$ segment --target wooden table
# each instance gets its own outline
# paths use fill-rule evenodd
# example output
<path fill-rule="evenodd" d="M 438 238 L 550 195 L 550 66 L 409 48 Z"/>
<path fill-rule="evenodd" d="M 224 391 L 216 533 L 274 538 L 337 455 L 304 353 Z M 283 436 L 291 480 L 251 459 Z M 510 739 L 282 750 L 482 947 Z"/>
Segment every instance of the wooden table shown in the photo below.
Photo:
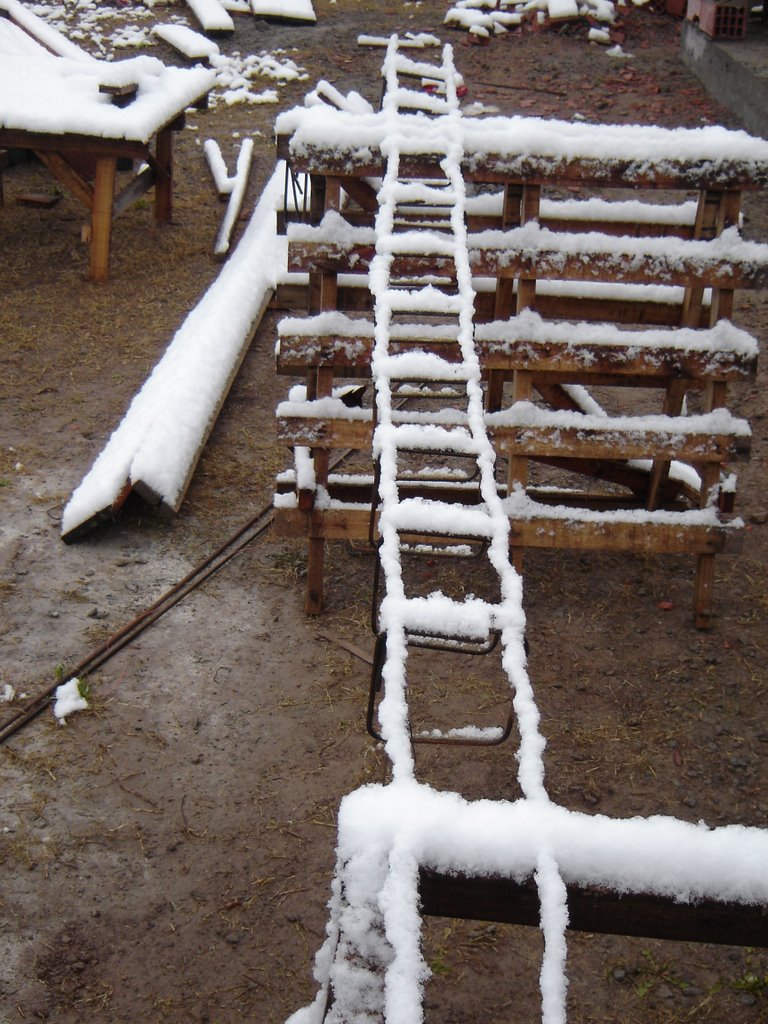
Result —
<path fill-rule="evenodd" d="M 15 6 L 0 6 L 3 23 L 2 58 L 0 65 L 0 150 L 18 148 L 32 151 L 46 165 L 53 177 L 87 207 L 91 219 L 89 277 L 100 283 L 108 278 L 112 220 L 149 189 L 154 187 L 154 218 L 159 225 L 171 221 L 173 185 L 173 134 L 184 127 L 187 107 L 204 105 L 215 75 L 209 70 L 170 68 L 153 58 L 143 57 L 117 62 L 97 61 L 70 46 L 65 57 L 49 51 L 49 36 L 36 40 L 27 21 L 14 22 Z M 127 185 L 115 194 L 117 167 L 125 162 L 136 169 Z"/>

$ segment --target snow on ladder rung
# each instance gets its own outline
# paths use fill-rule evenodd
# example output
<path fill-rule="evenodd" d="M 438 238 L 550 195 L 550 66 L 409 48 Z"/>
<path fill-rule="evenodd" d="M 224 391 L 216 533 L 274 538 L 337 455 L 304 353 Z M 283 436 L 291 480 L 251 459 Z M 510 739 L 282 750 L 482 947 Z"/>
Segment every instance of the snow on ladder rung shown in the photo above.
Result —
<path fill-rule="evenodd" d="M 407 312 L 412 313 L 456 315 L 462 312 L 464 305 L 463 299 L 458 295 L 447 294 L 431 285 L 420 288 L 396 290 L 390 288 L 387 292 L 387 300 L 393 313 Z"/>
<path fill-rule="evenodd" d="M 377 449 L 377 436 L 380 431 L 390 431 L 393 442 L 400 451 L 442 452 L 472 456 L 479 454 L 479 445 L 467 428 L 461 427 L 448 428 L 430 423 L 415 423 L 411 422 L 394 425 L 379 426 L 374 436 L 374 448 Z"/>
<path fill-rule="evenodd" d="M 450 103 L 436 94 L 430 92 L 399 88 L 393 96 L 399 110 L 416 110 L 435 115 L 447 114 L 453 107 Z"/>
<path fill-rule="evenodd" d="M 452 207 L 456 201 L 457 197 L 455 190 L 448 185 L 441 187 L 427 184 L 421 181 L 399 182 L 391 187 L 390 193 L 396 205 L 411 203 L 421 203 L 436 206 L 447 206 Z"/>
<path fill-rule="evenodd" d="M 412 230 L 386 236 L 377 242 L 377 252 L 401 256 L 440 256 L 453 258 L 456 251 L 456 242 L 451 233 L 423 229 Z"/>
<path fill-rule="evenodd" d="M 402 498 L 393 508 L 384 510 L 381 514 L 380 530 L 385 523 L 401 533 L 434 535 L 445 538 L 477 538 L 490 539 L 493 534 L 495 524 L 485 508 L 462 506 L 458 504 L 419 498 Z"/>
<path fill-rule="evenodd" d="M 397 54 L 394 59 L 394 65 L 395 71 L 399 74 L 417 77 L 421 78 L 424 77 L 447 81 L 450 71 L 443 67 L 439 67 L 423 61 L 417 61 L 403 54 Z"/>
<path fill-rule="evenodd" d="M 382 601 L 379 618 L 380 628 L 389 629 L 393 619 L 400 622 L 407 633 L 458 638 L 477 642 L 487 640 L 495 627 L 494 607 L 479 598 L 469 598 L 462 602 L 455 601 L 440 592 L 425 598 L 419 597 L 400 599 L 399 606 L 393 609 L 391 615 L 388 599 Z"/>
<path fill-rule="evenodd" d="M 378 375 L 383 379 L 394 381 L 415 381 L 420 380 L 426 382 L 444 381 L 449 382 L 466 382 L 476 375 L 461 362 L 451 362 L 436 354 L 417 351 L 405 352 L 383 358 L 377 366 Z"/>

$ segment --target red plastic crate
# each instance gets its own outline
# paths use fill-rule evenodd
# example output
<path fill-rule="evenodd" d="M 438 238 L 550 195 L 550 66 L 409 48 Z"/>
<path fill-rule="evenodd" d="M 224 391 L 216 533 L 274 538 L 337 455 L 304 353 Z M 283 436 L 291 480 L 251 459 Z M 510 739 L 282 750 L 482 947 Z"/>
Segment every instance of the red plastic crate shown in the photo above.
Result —
<path fill-rule="evenodd" d="M 687 19 L 698 23 L 701 30 L 711 38 L 722 39 L 738 39 L 746 36 L 749 8 L 748 3 L 727 4 L 714 2 L 714 0 L 688 0 Z"/>

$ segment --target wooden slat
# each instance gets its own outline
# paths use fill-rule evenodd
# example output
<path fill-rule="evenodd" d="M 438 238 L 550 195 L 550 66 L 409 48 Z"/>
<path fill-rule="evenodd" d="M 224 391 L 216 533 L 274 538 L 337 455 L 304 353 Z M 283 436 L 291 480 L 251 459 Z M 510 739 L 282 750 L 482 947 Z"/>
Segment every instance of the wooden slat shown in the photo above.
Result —
<path fill-rule="evenodd" d="M 654 252 L 623 253 L 591 251 L 587 260 L 582 251 L 515 247 L 515 239 L 510 237 L 507 246 L 499 239 L 492 247 L 481 247 L 469 237 L 469 259 L 473 274 L 488 277 L 635 284 L 659 284 L 685 287 L 693 280 L 703 287 L 731 289 L 740 288 L 760 288 L 768 285 L 768 263 L 740 262 L 738 258 L 714 257 L 704 263 L 694 252 L 689 256 L 668 256 Z M 304 241 L 291 239 L 288 249 L 288 272 L 306 272 L 367 273 L 375 253 L 374 243 L 345 243 L 329 240 Z M 390 274 L 397 278 L 417 278 L 432 275 L 452 279 L 455 272 L 453 258 L 438 254 L 394 255 Z"/>
<path fill-rule="evenodd" d="M 657 457 L 697 463 L 702 462 L 720 463 L 726 460 L 738 461 L 748 457 L 750 446 L 749 437 L 684 432 L 685 418 L 681 417 L 680 431 L 643 430 L 640 422 L 636 429 L 613 427 L 609 418 L 604 428 L 543 426 L 512 426 L 490 425 L 488 432 L 497 450 L 507 457 L 524 456 L 554 458 L 627 460 Z M 348 448 L 362 450 L 371 447 L 373 427 L 370 421 L 277 415 L 278 438 L 286 444 L 334 449 Z"/>
<path fill-rule="evenodd" d="M 139 159 L 145 159 L 148 151 L 148 145 L 142 141 L 121 139 L 107 139 L 102 137 L 70 134 L 57 135 L 0 127 L 0 146 L 8 148 L 22 148 L 31 149 L 36 152 L 53 151 L 66 155 L 70 153 L 87 154 L 93 156 L 101 155 Z"/>
<path fill-rule="evenodd" d="M 466 181 L 503 184 L 512 181 L 538 184 L 595 186 L 600 187 L 696 190 L 706 188 L 756 190 L 768 186 L 768 165 L 724 159 L 717 162 L 685 159 L 641 162 L 619 156 L 575 159 L 555 158 L 550 156 L 520 155 L 468 152 L 462 160 L 462 173 Z M 289 160 L 294 171 L 332 176 L 383 177 L 385 160 L 371 147 L 348 148 L 344 146 L 326 149 L 310 144 L 302 144 L 301 150 L 292 151 L 289 135 L 279 135 L 277 139 L 277 157 Z M 399 166 L 400 178 L 432 178 L 440 176 L 440 161 L 445 154 L 410 156 L 402 154 Z"/>
<path fill-rule="evenodd" d="M 510 546 L 514 548 L 593 550 L 642 554 L 713 554 L 725 552 L 734 553 L 740 549 L 743 537 L 736 529 L 728 526 L 708 526 L 647 521 L 636 522 L 592 519 L 585 521 L 548 517 L 543 513 L 531 519 L 511 519 Z M 330 540 L 368 540 L 370 513 L 368 509 L 340 508 L 325 510 L 301 511 L 296 509 L 276 508 L 275 513 L 275 529 L 280 536 L 290 538 L 314 536 Z M 434 542 L 434 535 L 422 535 L 410 539 L 427 543 Z"/>
<path fill-rule="evenodd" d="M 510 372 L 535 367 L 536 372 L 565 374 L 585 378 L 586 384 L 596 375 L 658 379 L 660 383 L 676 377 L 704 380 L 755 379 L 757 357 L 718 349 L 694 351 L 688 346 L 638 347 L 634 333 L 627 332 L 627 342 L 621 346 L 576 344 L 560 341 L 540 341 L 475 338 L 475 347 L 482 368 Z M 307 336 L 281 335 L 277 366 L 278 373 L 300 375 L 309 366 L 329 365 L 343 376 L 360 369 L 370 369 L 374 341 L 367 333 L 361 337 L 334 335 Z M 392 338 L 388 349 L 392 355 L 413 350 L 434 354 L 456 363 L 461 358 L 454 342 L 428 339 L 408 341 Z"/>
<path fill-rule="evenodd" d="M 543 294 L 538 290 L 534 307 L 544 318 L 599 322 L 609 321 L 619 324 L 650 326 L 679 326 L 681 321 L 681 303 L 652 301 L 647 298 L 627 299 L 615 299 Z M 365 278 L 361 276 L 357 285 L 346 281 L 338 285 L 337 309 L 348 312 L 363 312 L 372 310 L 372 302 Z M 282 283 L 278 286 L 272 305 L 273 309 L 296 312 L 309 310 L 307 284 Z M 495 293 L 479 290 L 475 299 L 475 323 L 487 323 L 497 318 L 494 306 Z M 698 322 L 690 326 L 709 327 L 709 311 L 706 306 L 702 311 Z"/>

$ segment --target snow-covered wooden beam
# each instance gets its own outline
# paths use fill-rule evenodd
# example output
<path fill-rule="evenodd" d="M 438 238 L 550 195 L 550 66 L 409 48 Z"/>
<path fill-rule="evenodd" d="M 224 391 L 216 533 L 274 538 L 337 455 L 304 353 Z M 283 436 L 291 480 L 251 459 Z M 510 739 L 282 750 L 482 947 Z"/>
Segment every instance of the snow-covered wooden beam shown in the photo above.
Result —
<path fill-rule="evenodd" d="M 599 509 L 568 510 L 568 518 L 555 515 L 549 505 L 529 499 L 530 505 L 519 513 L 514 509 L 510 514 L 510 546 L 514 549 L 529 549 L 631 552 L 635 554 L 736 554 L 743 549 L 743 533 L 736 524 L 716 520 L 716 515 L 693 512 L 648 512 L 638 509 L 604 511 Z M 288 480 L 275 496 L 274 503 L 279 512 L 277 521 L 280 536 L 290 538 L 306 538 L 309 529 L 313 537 L 339 541 L 368 541 L 370 533 L 370 506 L 375 497 L 372 487 L 353 486 L 346 482 L 328 484 L 328 499 L 334 506 L 323 510 L 304 511 L 298 507 L 295 483 Z M 424 531 L 411 534 L 412 543 L 434 544 L 434 535 Z M 429 501 L 432 492 L 422 486 L 418 496 Z M 574 501 L 574 494 L 563 492 L 560 496 L 563 502 Z M 437 501 L 447 497 L 446 493 L 437 493 Z M 558 494 L 549 494 L 549 500 L 557 500 Z M 464 497 L 457 492 L 457 501 Z M 404 493 L 415 492 L 414 487 Z"/>
<path fill-rule="evenodd" d="M 187 0 L 187 4 L 205 33 L 213 35 L 226 35 L 234 32 L 234 23 L 229 13 L 224 9 L 219 0 Z"/>
<path fill-rule="evenodd" d="M 710 899 L 685 903 L 653 894 L 618 892 L 605 889 L 568 885 L 569 930 L 683 942 L 710 943 L 734 946 L 765 948 L 768 944 L 768 916 L 765 905 L 740 903 Z M 540 927 L 540 911 L 538 895 L 532 882 L 519 882 L 511 878 L 446 874 L 422 868 L 419 873 L 419 897 L 423 915 L 495 922 Z"/>
<path fill-rule="evenodd" d="M 462 174 L 467 181 L 539 181 L 546 179 L 553 184 L 563 183 L 686 189 L 721 188 L 748 190 L 768 186 L 768 142 L 741 131 L 731 131 L 718 126 L 696 129 L 672 129 L 626 125 L 600 125 L 517 117 L 462 119 Z M 380 112 L 351 118 L 344 113 L 308 108 L 289 110 L 277 118 L 276 129 L 279 156 L 290 158 L 294 170 L 342 176 L 381 177 L 385 165 L 380 150 L 389 130 L 401 132 L 406 140 L 401 158 L 403 174 L 413 178 L 435 178 L 441 150 L 439 126 L 401 113 L 394 122 Z"/>
<path fill-rule="evenodd" d="M 728 289 L 765 287 L 768 282 L 768 245 L 742 240 L 736 227 L 709 241 L 668 238 L 631 238 L 591 232 L 579 233 L 552 232 L 533 223 L 506 231 L 487 231 L 468 235 L 467 243 L 472 273 L 478 276 L 579 281 L 596 281 L 687 286 L 694 282 L 703 286 Z M 293 225 L 289 228 L 288 271 L 363 272 L 369 267 L 376 251 L 371 229 L 353 227 L 332 211 L 319 226 Z M 400 278 L 438 276 L 453 277 L 449 238 L 442 231 L 399 232 L 387 245 L 392 256 L 392 273 Z"/>
<path fill-rule="evenodd" d="M 214 250 L 215 255 L 221 257 L 229 251 L 231 235 L 243 204 L 246 189 L 252 161 L 254 144 L 252 139 L 248 138 L 243 141 L 238 155 L 235 174 L 228 179 L 229 189 L 229 201 L 215 245 Z"/>
<path fill-rule="evenodd" d="M 90 62 L 96 59 L 31 10 L 29 6 L 17 0 L 0 0 L 0 13 L 35 41 L 45 50 L 57 56 L 79 61 Z"/>
<path fill-rule="evenodd" d="M 754 337 L 725 320 L 713 328 L 668 330 L 622 329 L 610 324 L 550 323 L 530 309 L 507 320 L 475 325 L 475 344 L 482 369 L 511 373 L 535 366 L 537 373 L 558 373 L 583 376 L 584 380 L 601 375 L 641 378 L 646 385 L 655 380 L 661 385 L 674 376 L 689 379 L 692 385 L 707 380 L 754 379 L 759 345 Z M 277 372 L 302 376 L 310 367 L 332 366 L 337 374 L 369 372 L 373 348 L 374 321 L 333 311 L 306 318 L 288 317 L 278 323 Z M 396 324 L 391 332 L 390 350 L 394 357 L 436 356 L 451 363 L 457 361 L 455 332 L 443 326 L 415 324 Z M 408 373 L 408 362 L 400 360 L 400 373 Z"/>
<path fill-rule="evenodd" d="M 176 24 L 158 24 L 151 30 L 154 36 L 191 61 L 206 60 L 219 53 L 219 47 L 215 42 L 184 25 Z"/>
<path fill-rule="evenodd" d="M 62 521 L 62 538 L 71 542 L 90 528 L 113 517 L 133 490 L 152 503 L 161 503 L 174 511 L 179 509 L 201 453 L 274 288 L 277 270 L 282 260 L 282 244 L 276 234 L 276 211 L 282 192 L 284 169 L 279 164 L 264 190 L 239 246 L 197 306 L 192 310 L 93 465 L 66 505 Z"/>
<path fill-rule="evenodd" d="M 317 19 L 311 0 L 250 0 L 252 12 L 256 16 L 265 20 L 301 24 L 315 24 Z"/>
<path fill-rule="evenodd" d="M 747 423 L 722 409 L 712 413 L 689 417 L 641 416 L 594 416 L 562 411 L 539 410 L 529 402 L 518 402 L 503 412 L 486 414 L 485 420 L 488 432 L 500 453 L 506 456 L 611 460 L 659 458 L 718 463 L 727 460 L 736 461 L 748 458 L 750 447 L 750 432 Z M 279 438 L 287 444 L 311 447 L 367 449 L 371 445 L 373 426 L 370 410 L 348 410 L 339 399 L 328 398 L 304 402 L 283 401 L 277 408 Z M 465 422 L 426 413 L 419 416 L 412 412 L 408 427 L 399 427 L 397 415 L 392 414 L 400 445 L 405 448 L 437 450 L 442 444 L 449 451 L 461 452 L 458 446 L 467 431 Z"/>

